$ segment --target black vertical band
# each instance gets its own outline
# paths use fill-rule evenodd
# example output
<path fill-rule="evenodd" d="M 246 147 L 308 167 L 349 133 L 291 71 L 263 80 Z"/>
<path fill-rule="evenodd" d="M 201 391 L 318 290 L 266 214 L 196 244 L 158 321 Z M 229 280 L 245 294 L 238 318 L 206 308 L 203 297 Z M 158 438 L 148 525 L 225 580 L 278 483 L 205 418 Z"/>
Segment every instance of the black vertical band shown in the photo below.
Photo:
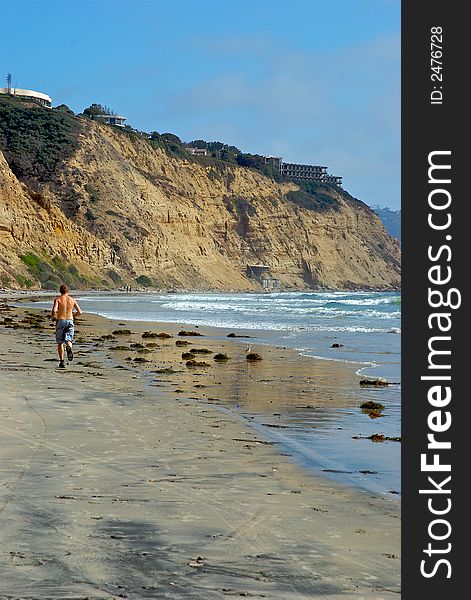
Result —
<path fill-rule="evenodd" d="M 464 385 L 466 374 L 471 372 L 471 354 L 468 350 L 465 335 L 471 328 L 466 317 L 465 273 L 470 273 L 468 241 L 471 237 L 466 214 L 471 198 L 464 185 L 468 152 L 465 147 L 469 128 L 469 110 L 466 96 L 470 34 L 462 3 L 428 0 L 402 3 L 402 191 L 403 287 L 402 410 L 403 414 L 402 445 L 403 506 L 402 563 L 403 599 L 443 599 L 451 591 L 466 590 L 465 574 L 468 557 L 466 552 L 469 524 L 466 485 L 471 435 L 469 386 Z"/>

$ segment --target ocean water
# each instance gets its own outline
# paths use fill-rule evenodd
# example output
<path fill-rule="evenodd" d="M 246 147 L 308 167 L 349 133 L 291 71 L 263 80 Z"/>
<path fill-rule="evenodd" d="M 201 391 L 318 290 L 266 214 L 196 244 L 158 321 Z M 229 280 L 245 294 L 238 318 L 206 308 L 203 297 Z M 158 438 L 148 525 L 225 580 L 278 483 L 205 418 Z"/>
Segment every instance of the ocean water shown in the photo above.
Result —
<path fill-rule="evenodd" d="M 374 443 L 366 437 L 378 432 L 390 437 L 400 437 L 400 355 L 401 295 L 397 292 L 278 292 L 272 293 L 194 293 L 91 294 L 77 298 L 83 310 L 114 319 L 176 323 L 218 327 L 241 333 L 248 333 L 254 337 L 253 342 L 293 348 L 303 355 L 347 363 L 358 378 L 368 376 L 387 379 L 395 384 L 384 388 L 363 388 L 358 385 L 346 391 L 353 398 L 355 408 L 328 408 L 318 411 L 298 411 L 283 416 L 283 430 L 266 427 L 267 417 L 248 413 L 246 408 L 240 408 L 241 416 L 251 417 L 251 424 L 262 435 L 271 439 L 305 466 L 323 474 L 377 493 L 400 493 L 400 442 L 389 441 Z M 384 417 L 371 420 L 356 407 L 365 400 L 375 400 L 385 405 Z M 333 343 L 341 344 L 340 348 L 331 348 Z M 238 406 L 232 406 L 231 411 L 238 411 Z"/>

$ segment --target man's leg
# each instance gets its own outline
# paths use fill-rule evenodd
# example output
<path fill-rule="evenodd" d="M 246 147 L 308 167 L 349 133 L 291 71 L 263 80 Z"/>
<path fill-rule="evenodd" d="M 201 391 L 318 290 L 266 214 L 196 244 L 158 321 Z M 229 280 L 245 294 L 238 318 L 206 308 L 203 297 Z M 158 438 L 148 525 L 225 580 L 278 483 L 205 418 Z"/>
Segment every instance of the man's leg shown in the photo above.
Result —
<path fill-rule="evenodd" d="M 72 361 L 73 359 L 72 343 L 71 341 L 67 341 L 66 343 L 66 347 L 67 357 L 69 361 Z"/>
<path fill-rule="evenodd" d="M 68 360 L 71 361 L 73 360 L 72 342 L 74 333 L 74 328 L 73 323 L 72 323 L 68 325 L 64 336 L 65 344 L 67 355 Z"/>
<path fill-rule="evenodd" d="M 65 368 L 64 355 L 64 348 L 62 343 L 60 344 L 58 344 L 57 348 L 60 362 L 59 363 L 59 368 Z"/>

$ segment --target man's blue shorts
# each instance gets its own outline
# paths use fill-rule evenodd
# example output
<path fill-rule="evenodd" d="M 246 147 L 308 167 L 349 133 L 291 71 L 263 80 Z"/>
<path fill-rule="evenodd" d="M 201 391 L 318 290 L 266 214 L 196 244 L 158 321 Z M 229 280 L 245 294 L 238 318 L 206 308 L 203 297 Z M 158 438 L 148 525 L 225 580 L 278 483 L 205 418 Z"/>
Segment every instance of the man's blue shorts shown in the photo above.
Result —
<path fill-rule="evenodd" d="M 56 341 L 58 345 L 65 342 L 73 342 L 74 332 L 74 320 L 61 320 L 56 320 Z"/>

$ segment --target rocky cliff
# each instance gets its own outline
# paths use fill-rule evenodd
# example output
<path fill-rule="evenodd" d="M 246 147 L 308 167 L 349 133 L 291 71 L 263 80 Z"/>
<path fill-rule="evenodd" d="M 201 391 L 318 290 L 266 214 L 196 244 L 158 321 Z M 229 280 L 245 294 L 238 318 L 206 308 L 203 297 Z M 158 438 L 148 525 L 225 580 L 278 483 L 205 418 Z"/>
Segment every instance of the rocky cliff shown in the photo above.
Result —
<path fill-rule="evenodd" d="M 247 264 L 265 264 L 284 289 L 327 288 L 345 289 L 367 288 L 398 288 L 400 280 L 400 254 L 398 242 L 388 236 L 379 218 L 363 203 L 337 188 L 323 183 L 315 193 L 306 194 L 292 181 L 278 183 L 254 170 L 209 160 L 171 156 L 165 149 L 151 146 L 143 136 L 70 115 L 57 117 L 42 107 L 23 105 L 15 108 L 21 121 L 10 120 L 7 125 L 18 130 L 9 135 L 4 122 L 0 158 L 0 285 L 53 287 L 63 279 L 76 287 L 134 285 L 151 283 L 157 287 L 195 289 L 260 290 L 260 283 L 246 277 Z M 54 145 L 49 147 L 41 137 L 52 132 Z M 39 118 L 41 123 L 32 134 L 27 129 Z M 70 128 L 62 132 L 58 118 Z"/>

